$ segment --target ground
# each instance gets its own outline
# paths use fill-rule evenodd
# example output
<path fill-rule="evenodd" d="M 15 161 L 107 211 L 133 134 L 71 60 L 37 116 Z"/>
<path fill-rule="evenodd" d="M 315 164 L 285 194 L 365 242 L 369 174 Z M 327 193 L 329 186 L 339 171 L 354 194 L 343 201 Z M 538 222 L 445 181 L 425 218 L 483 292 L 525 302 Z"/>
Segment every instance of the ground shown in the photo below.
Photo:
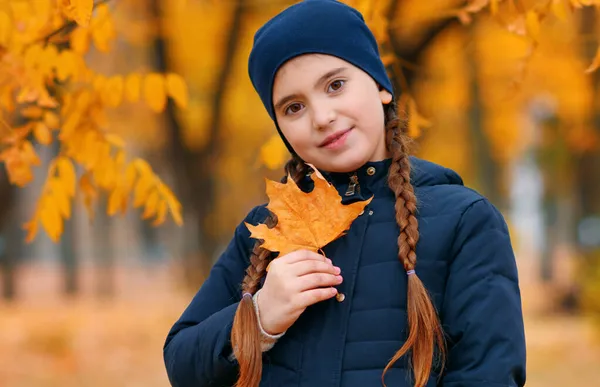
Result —
<path fill-rule="evenodd" d="M 0 303 L 0 386 L 7 387 L 94 387 L 98 386 L 125 387 L 169 387 L 162 359 L 162 345 L 169 328 L 192 297 L 179 289 L 173 275 L 165 268 L 119 270 L 117 279 L 120 295 L 116 301 L 102 301 L 93 295 L 94 278 L 91 271 L 82 276 L 83 295 L 72 300 L 59 297 L 60 277 L 54 268 L 25 268 L 20 274 L 21 301 L 13 304 Z M 526 329 L 528 348 L 528 387 L 570 386 L 575 385 L 590 386 L 600 380 L 600 346 L 591 324 L 581 317 L 546 313 L 534 300 L 540 296 L 540 289 L 523 285 L 523 294 L 526 313 Z"/>

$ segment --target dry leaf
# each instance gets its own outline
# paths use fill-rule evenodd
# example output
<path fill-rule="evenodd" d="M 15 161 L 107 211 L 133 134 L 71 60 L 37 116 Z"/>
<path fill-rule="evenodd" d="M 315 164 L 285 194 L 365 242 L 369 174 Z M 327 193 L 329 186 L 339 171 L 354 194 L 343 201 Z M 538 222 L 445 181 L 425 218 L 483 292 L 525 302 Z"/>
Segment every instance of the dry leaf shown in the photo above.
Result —
<path fill-rule="evenodd" d="M 149 107 L 154 111 L 158 113 L 163 111 L 165 107 L 166 103 L 166 89 L 165 80 L 163 76 L 159 74 L 153 73 L 147 75 L 144 79 L 144 84 L 143 88 L 144 98 Z"/>
<path fill-rule="evenodd" d="M 81 26 L 88 26 L 91 18 L 94 4 L 93 0 L 71 0 L 72 13 L 73 13 L 75 21 Z"/>
<path fill-rule="evenodd" d="M 137 102 L 140 97 L 141 84 L 142 78 L 140 74 L 136 73 L 131 73 L 133 74 L 128 75 L 125 81 L 125 98 L 130 102 Z"/>
<path fill-rule="evenodd" d="M 270 251 L 279 252 L 281 256 L 300 249 L 306 249 L 317 252 L 332 241 L 342 236 L 356 218 L 370 202 L 373 198 L 347 205 L 341 204 L 341 197 L 335 187 L 331 186 L 317 171 L 310 176 L 314 183 L 314 189 L 309 193 L 302 192 L 290 176 L 286 184 L 275 182 L 267 179 L 267 194 L 270 200 L 267 208 L 278 217 L 278 224 L 270 230 L 264 223 L 256 226 L 246 223 L 252 238 L 265 240 L 261 246 Z"/>
<path fill-rule="evenodd" d="M 187 108 L 188 102 L 188 93 L 187 86 L 184 80 L 179 74 L 168 73 L 165 80 L 167 93 L 177 104 L 181 108 Z"/>

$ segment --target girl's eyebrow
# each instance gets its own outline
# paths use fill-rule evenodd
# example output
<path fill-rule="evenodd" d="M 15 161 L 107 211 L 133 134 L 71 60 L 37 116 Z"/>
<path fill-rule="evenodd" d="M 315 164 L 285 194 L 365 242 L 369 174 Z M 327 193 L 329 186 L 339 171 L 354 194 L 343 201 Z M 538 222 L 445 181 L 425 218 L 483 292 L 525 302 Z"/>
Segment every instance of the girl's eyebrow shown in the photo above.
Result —
<path fill-rule="evenodd" d="M 324 82 L 328 79 L 346 70 L 346 67 L 339 67 L 327 72 L 318 79 L 314 87 L 317 88 Z M 275 109 L 278 110 L 289 101 L 297 98 L 299 94 L 291 94 L 279 100 L 274 106 Z"/>

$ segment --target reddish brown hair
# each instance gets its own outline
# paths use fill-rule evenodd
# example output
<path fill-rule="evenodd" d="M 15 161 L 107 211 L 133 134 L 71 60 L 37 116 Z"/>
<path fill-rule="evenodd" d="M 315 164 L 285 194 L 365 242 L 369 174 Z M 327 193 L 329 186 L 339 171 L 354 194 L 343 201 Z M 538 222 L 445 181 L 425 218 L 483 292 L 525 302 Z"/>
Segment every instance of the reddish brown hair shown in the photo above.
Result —
<path fill-rule="evenodd" d="M 416 216 L 416 199 L 410 179 L 411 167 L 409 157 L 409 149 L 410 139 L 407 134 L 408 117 L 404 111 L 399 118 L 394 103 L 384 106 L 386 127 L 386 145 L 393 158 L 388 177 L 388 184 L 395 194 L 396 200 L 396 219 L 400 229 L 398 240 L 398 256 L 406 271 L 414 270 L 416 265 L 416 247 L 419 237 L 418 224 Z M 401 357 L 410 352 L 410 364 L 413 374 L 415 387 L 424 387 L 429 378 L 434 361 L 434 355 L 437 351 L 441 370 L 445 356 L 445 344 L 443 334 L 435 308 L 425 288 L 416 274 L 410 274 L 408 278 L 407 308 L 409 333 L 406 342 L 396 353 L 385 367 L 382 377 L 383 386 L 386 372 Z M 235 356 L 239 363 L 239 377 L 236 387 L 258 387 L 262 374 L 262 357 L 258 323 L 251 297 L 243 297 L 239 305 L 234 319 L 231 338 Z M 242 283 L 242 293 L 255 293 L 261 280 L 266 274 L 266 268 L 272 256 L 270 252 L 260 247 L 261 241 L 257 241 L 250 258 L 251 264 Z M 299 184 L 310 169 L 298 156 L 294 155 L 285 165 L 285 171 Z M 265 221 L 268 227 L 274 227 L 278 221 L 272 213 Z"/>

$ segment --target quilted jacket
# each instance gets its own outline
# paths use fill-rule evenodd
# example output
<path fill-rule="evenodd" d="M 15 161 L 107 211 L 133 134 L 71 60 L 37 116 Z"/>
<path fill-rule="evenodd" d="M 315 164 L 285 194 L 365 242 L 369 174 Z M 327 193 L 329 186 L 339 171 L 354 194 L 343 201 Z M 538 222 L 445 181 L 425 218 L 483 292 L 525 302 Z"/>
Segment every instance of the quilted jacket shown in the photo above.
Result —
<path fill-rule="evenodd" d="M 506 224 L 501 214 L 487 199 L 463 185 L 462 180 L 453 170 L 416 158 L 411 158 L 413 184 L 418 202 L 419 241 L 417 248 L 417 273 L 432 297 L 446 335 L 448 349 L 446 367 L 441 375 L 435 369 L 427 386 L 467 387 L 486 386 L 494 387 L 523 386 L 525 382 L 525 338 L 516 265 Z M 397 256 L 397 240 L 399 229 L 395 221 L 394 196 L 386 181 L 390 160 L 367 163 L 353 174 L 326 174 L 327 178 L 337 187 L 345 203 L 374 197 L 363 213 L 353 223 L 347 234 L 323 248 L 326 254 L 340 268 L 344 281 L 337 289 L 347 297 L 340 303 L 334 298 L 309 307 L 272 349 L 264 353 L 262 387 L 360 387 L 381 386 L 381 374 L 388 361 L 402 345 L 407 336 L 407 275 Z M 208 278 L 168 334 L 164 348 L 164 359 L 170 383 L 177 387 L 232 386 L 236 380 L 237 364 L 232 358 L 230 337 L 232 321 L 241 295 L 240 287 L 254 242 L 242 221 L 226 250 L 214 265 Z M 401 359 L 386 374 L 385 382 L 388 387 L 412 387 L 406 359 Z M 257 225 L 265 219 L 267 211 L 263 204 L 251 210 L 243 221 Z M 357 178 L 358 185 L 352 186 L 352 180 Z"/>

